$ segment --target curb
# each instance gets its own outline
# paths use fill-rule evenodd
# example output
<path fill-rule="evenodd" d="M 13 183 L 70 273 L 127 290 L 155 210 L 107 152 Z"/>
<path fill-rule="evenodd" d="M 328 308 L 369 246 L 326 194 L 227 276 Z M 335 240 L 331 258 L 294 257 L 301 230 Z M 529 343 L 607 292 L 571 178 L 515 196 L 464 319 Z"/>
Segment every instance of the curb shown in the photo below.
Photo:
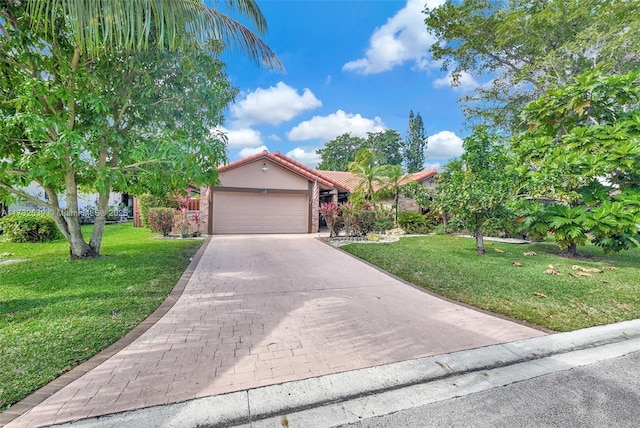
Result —
<path fill-rule="evenodd" d="M 468 350 L 307 379 L 215 396 L 164 406 L 153 407 L 77 421 L 56 426 L 63 427 L 207 427 L 224 427 L 248 424 L 271 418 L 419 385 L 476 372 L 498 369 L 542 359 L 555 355 L 587 350 L 640 338 L 640 319 L 601 326 Z"/>

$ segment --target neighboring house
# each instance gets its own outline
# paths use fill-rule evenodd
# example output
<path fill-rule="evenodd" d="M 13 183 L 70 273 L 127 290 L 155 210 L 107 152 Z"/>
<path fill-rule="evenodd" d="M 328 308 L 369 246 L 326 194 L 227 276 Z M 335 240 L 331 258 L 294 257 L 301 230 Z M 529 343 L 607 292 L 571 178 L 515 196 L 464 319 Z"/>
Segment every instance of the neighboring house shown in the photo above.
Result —
<path fill-rule="evenodd" d="M 20 200 L 15 203 L 9 205 L 7 209 L 8 213 L 23 211 L 43 211 L 42 207 L 28 201 Z M 78 207 L 80 211 L 88 207 L 95 208 L 97 205 L 98 194 L 90 194 L 78 193 Z M 133 205 L 133 199 L 124 193 L 112 192 L 109 198 L 109 206 L 117 206 L 122 203 L 128 207 Z M 48 202 L 48 198 L 43 188 L 34 182 L 28 186 L 21 189 L 26 193 L 34 197 L 43 201 Z M 64 195 L 58 195 L 60 205 L 62 208 L 66 207 L 66 201 Z"/>
<path fill-rule="evenodd" d="M 313 233 L 319 231 L 319 207 L 321 202 L 344 202 L 358 183 L 358 178 L 353 174 L 348 172 L 315 170 L 278 152 L 270 153 L 263 152 L 218 168 L 221 185 L 202 189 L 201 195 L 200 208 L 203 223 L 207 234 L 261 233 Z M 409 181 L 416 181 L 428 187 L 435 187 L 436 170 L 408 175 L 405 179 Z M 414 203 L 413 210 L 420 210 Z M 407 200 L 404 205 L 410 206 Z"/>
<path fill-rule="evenodd" d="M 412 182 L 416 182 L 428 189 L 432 190 L 437 186 L 436 179 L 438 172 L 435 168 L 429 170 L 408 174 L 403 180 L 402 184 L 404 185 Z M 401 192 L 398 199 L 398 205 L 399 211 L 421 211 L 421 207 L 418 206 L 415 200 L 407 198 Z"/>

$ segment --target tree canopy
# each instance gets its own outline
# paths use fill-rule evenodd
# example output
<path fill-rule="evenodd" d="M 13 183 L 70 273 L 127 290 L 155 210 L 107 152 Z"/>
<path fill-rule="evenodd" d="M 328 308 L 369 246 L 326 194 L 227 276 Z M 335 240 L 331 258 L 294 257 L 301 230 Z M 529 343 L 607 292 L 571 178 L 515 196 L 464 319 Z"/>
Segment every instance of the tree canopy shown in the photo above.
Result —
<path fill-rule="evenodd" d="M 431 48 L 434 59 L 443 61 L 443 69 L 451 71 L 454 82 L 459 82 L 464 73 L 492 80 L 490 84 L 479 86 L 474 94 L 463 97 L 463 111 L 471 124 L 483 123 L 494 128 L 515 133 L 520 130 L 519 112 L 522 107 L 544 94 L 547 89 L 567 84 L 575 77 L 588 70 L 601 66 L 610 74 L 622 74 L 638 69 L 640 62 L 640 15 L 637 1 L 617 0 L 519 0 L 504 2 L 489 0 L 463 0 L 458 2 L 448 1 L 436 8 L 425 10 L 427 28 L 436 38 Z"/>
<path fill-rule="evenodd" d="M 598 69 L 579 75 L 574 82 L 552 90 L 526 107 L 523 117 L 530 129 L 513 140 L 512 147 L 524 180 L 520 193 L 534 198 L 542 196 L 551 198 L 556 204 L 550 215 L 541 216 L 539 221 L 546 224 L 548 230 L 554 231 L 559 245 L 575 255 L 576 245 L 585 242 L 587 233 L 591 233 L 595 244 L 601 246 L 606 253 L 638 246 L 638 226 L 640 219 L 640 72 L 619 75 L 603 76 Z"/>
<path fill-rule="evenodd" d="M 321 170 L 348 171 L 350 163 L 356 161 L 356 154 L 362 149 L 370 149 L 373 156 L 373 162 L 377 165 L 398 164 L 402 164 L 402 138 L 396 130 L 388 129 L 377 133 L 368 132 L 366 138 L 351 135 L 351 133 L 346 133 L 341 135 L 326 143 L 324 147 L 315 152 L 321 155 L 322 160 L 317 168 Z"/>
<path fill-rule="evenodd" d="M 211 183 L 217 179 L 217 166 L 226 160 L 225 136 L 210 131 L 223 120 L 222 112 L 236 94 L 224 72 L 224 65 L 218 58 L 226 40 L 214 40 L 209 38 L 231 23 L 221 14 L 190 0 L 167 2 L 153 0 L 124 2 L 98 1 L 4 1 L 0 6 L 0 117 L 0 196 L 15 195 L 50 210 L 58 226 L 70 243 L 72 258 L 99 256 L 110 191 L 162 193 L 186 188 L 186 184 Z M 98 193 L 98 214 L 90 241 L 86 243 L 80 229 L 78 210 L 78 191 L 79 187 Z M 147 21 L 143 29 L 137 24 L 119 30 L 98 24 L 100 20 L 119 22 L 124 17 L 137 22 L 150 4 L 159 22 Z M 35 181 L 45 190 L 49 201 L 42 201 L 27 194 L 21 189 Z M 172 41 L 165 39 L 164 28 L 178 24 L 180 36 Z M 205 15 L 199 25 L 182 25 L 196 16 L 195 12 Z M 215 25 L 204 41 L 199 31 L 207 25 Z M 254 58 L 262 62 L 263 48 L 255 47 Z M 245 13 L 254 14 L 260 10 L 250 7 Z"/>
<path fill-rule="evenodd" d="M 475 232 L 476 239 L 476 250 L 478 254 L 484 254 L 483 227 L 488 220 L 503 210 L 512 193 L 514 182 L 514 173 L 509 170 L 510 160 L 505 146 L 496 135 L 490 134 L 485 127 L 477 127 L 472 135 L 466 138 L 463 143 L 464 152 L 461 157 L 448 163 L 443 172 L 439 177 L 438 186 L 436 190 L 435 202 L 441 212 L 455 216 Z"/>
<path fill-rule="evenodd" d="M 409 121 L 405 142 L 404 155 L 407 173 L 411 173 L 420 171 L 423 169 L 425 160 L 425 153 L 427 146 L 428 139 L 425 135 L 424 125 L 420 113 L 415 114 L 410 110 Z"/>
<path fill-rule="evenodd" d="M 322 148 L 315 152 L 320 155 L 322 160 L 317 167 L 319 170 L 338 171 L 348 171 L 350 163 L 355 160 L 355 154 L 361 149 L 366 147 L 366 140 L 360 137 L 351 135 L 351 133 L 345 133 L 331 140 Z"/>
<path fill-rule="evenodd" d="M 282 70 L 283 66 L 277 56 L 252 30 L 222 11 L 205 5 L 201 0 L 130 0 L 124 1 L 102 0 L 25 0 L 21 2 L 9 0 L 7 8 L 16 7 L 23 2 L 26 7 L 24 17 L 28 22 L 31 30 L 41 34 L 45 39 L 55 40 L 59 31 L 57 20 L 60 15 L 66 16 L 65 27 L 69 42 L 85 56 L 97 57 L 106 52 L 139 51 L 158 48 L 174 51 L 195 43 L 202 45 L 212 40 L 222 42 L 227 49 L 242 51 L 262 66 Z M 267 22 L 255 0 L 232 0 L 223 3 L 229 13 L 238 14 L 248 20 L 259 35 L 267 31 Z M 217 6 L 224 2 L 216 1 Z"/>

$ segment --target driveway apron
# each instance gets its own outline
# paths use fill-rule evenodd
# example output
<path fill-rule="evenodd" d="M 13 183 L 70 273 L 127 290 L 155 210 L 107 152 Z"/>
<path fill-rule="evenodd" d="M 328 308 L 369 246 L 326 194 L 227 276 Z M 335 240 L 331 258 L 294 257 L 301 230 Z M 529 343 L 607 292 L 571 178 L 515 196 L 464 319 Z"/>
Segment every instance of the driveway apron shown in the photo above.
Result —
<path fill-rule="evenodd" d="M 544 335 L 540 331 L 440 299 L 400 281 L 308 235 L 245 235 L 241 236 L 213 236 L 181 296 L 171 310 L 145 333 L 127 347 L 10 423 L 9 427 L 40 426 L 151 406 L 160 405 L 267 385 Z"/>

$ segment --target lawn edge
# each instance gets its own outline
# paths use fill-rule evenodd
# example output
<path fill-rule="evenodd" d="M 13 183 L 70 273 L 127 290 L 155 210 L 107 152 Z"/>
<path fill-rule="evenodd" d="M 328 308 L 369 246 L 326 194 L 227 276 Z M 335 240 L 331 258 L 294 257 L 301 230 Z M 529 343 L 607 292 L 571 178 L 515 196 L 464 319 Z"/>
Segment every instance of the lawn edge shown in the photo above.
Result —
<path fill-rule="evenodd" d="M 147 331 L 173 307 L 182 294 L 211 239 L 211 236 L 207 236 L 190 263 L 164 301 L 160 304 L 156 310 L 121 338 L 86 361 L 81 363 L 67 372 L 62 374 L 50 382 L 16 403 L 0 414 L 0 426 L 3 426 L 25 413 L 77 379 L 98 366 L 129 345 Z"/>

